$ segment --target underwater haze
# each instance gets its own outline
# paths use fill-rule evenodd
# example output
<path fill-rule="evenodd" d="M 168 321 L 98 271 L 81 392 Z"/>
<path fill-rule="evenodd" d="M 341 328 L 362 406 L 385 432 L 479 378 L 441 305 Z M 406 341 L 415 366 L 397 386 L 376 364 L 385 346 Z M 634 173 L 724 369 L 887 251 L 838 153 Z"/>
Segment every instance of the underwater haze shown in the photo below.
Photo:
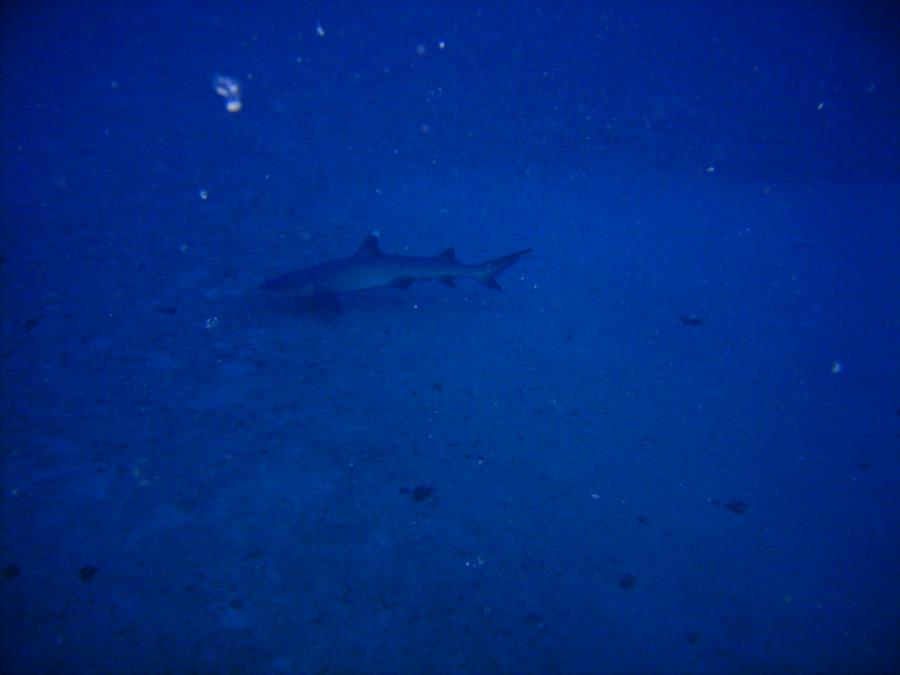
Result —
<path fill-rule="evenodd" d="M 797 0 L 426 1 L 152 2 L 22 0 L 3 4 L 0 100 L 0 371 L 2 490 L 0 501 L 0 670 L 4 673 L 452 674 L 887 673 L 900 671 L 900 14 L 893 3 Z"/>

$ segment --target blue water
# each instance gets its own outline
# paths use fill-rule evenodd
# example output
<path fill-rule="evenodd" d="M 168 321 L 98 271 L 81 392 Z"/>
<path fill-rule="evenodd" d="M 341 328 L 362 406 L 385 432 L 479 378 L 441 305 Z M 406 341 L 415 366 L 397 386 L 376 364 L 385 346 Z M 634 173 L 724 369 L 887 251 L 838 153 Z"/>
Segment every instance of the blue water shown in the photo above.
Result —
<path fill-rule="evenodd" d="M 886 673 L 900 671 L 900 16 L 888 3 L 822 2 L 195 2 L 17 2 L 2 9 L 2 251 L 2 551 L 2 671 L 10 673 Z M 427 257 L 452 246 L 465 264 L 534 248 L 500 277 L 503 293 L 466 279 L 345 294 L 339 311 L 260 291 L 264 278 L 349 255 L 375 230 L 385 252 Z M 212 84 L 218 74 L 239 84 L 241 109 L 230 113 Z"/>

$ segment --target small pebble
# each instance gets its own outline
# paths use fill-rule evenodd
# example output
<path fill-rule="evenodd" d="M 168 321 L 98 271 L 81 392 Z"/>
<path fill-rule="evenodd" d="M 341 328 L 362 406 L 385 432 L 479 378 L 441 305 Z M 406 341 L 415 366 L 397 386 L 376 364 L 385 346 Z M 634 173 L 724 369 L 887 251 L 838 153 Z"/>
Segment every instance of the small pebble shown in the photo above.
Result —
<path fill-rule="evenodd" d="M 725 503 L 725 508 L 734 513 L 738 515 L 744 514 L 747 508 L 747 504 L 743 500 L 732 499 Z"/>
<path fill-rule="evenodd" d="M 434 491 L 433 488 L 427 486 L 419 485 L 413 489 L 412 496 L 415 501 L 419 502 L 423 501 L 432 495 Z"/>
<path fill-rule="evenodd" d="M 88 565 L 81 568 L 79 575 L 83 583 L 88 583 L 95 577 L 99 570 L 97 567 Z"/>
<path fill-rule="evenodd" d="M 630 574 L 624 574 L 620 579 L 618 583 L 619 587 L 623 590 L 629 591 L 633 589 L 637 583 L 637 579 L 634 575 Z"/>

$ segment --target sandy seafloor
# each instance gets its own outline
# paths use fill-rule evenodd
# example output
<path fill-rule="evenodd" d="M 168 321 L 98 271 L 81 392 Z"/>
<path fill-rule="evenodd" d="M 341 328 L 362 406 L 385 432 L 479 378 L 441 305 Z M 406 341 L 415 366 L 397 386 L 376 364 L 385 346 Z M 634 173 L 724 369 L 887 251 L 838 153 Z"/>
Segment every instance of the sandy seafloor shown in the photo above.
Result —
<path fill-rule="evenodd" d="M 840 64 L 840 56 L 801 63 L 803 94 L 779 88 L 787 121 L 762 87 L 733 106 L 696 93 L 712 80 L 725 86 L 730 70 L 699 48 L 682 73 L 691 83 L 660 95 L 667 55 L 648 51 L 643 62 L 612 61 L 608 82 L 583 79 L 563 37 L 541 28 L 553 12 L 522 3 L 502 11 L 415 4 L 383 14 L 328 4 L 295 9 L 279 24 L 274 8 L 212 7 L 77 11 L 67 5 L 7 10 L 4 54 L 2 196 L 2 664 L 12 673 L 884 673 L 900 665 L 898 425 L 900 421 L 900 325 L 896 65 Z M 501 277 L 502 294 L 462 279 L 457 289 L 427 283 L 342 297 L 343 312 L 313 311 L 256 289 L 267 276 L 349 254 L 376 229 L 385 251 L 430 256 L 453 244 L 462 262 L 476 262 L 530 246 L 535 250 Z M 656 14 L 619 3 L 604 16 L 614 44 L 658 45 Z M 479 108 L 489 90 L 452 49 L 485 50 L 502 27 L 490 82 L 512 82 Z M 212 73 L 229 67 L 245 84 L 245 110 L 230 116 L 208 83 Z M 804 38 L 822 52 L 846 47 L 836 27 Z M 777 73 L 786 49 L 761 57 L 763 71 Z M 879 83 L 865 103 L 863 70 Z M 523 55 L 546 68 L 533 72 L 516 60 Z M 880 57 L 877 41 L 859 59 Z M 816 110 L 819 93 L 835 110 Z"/>

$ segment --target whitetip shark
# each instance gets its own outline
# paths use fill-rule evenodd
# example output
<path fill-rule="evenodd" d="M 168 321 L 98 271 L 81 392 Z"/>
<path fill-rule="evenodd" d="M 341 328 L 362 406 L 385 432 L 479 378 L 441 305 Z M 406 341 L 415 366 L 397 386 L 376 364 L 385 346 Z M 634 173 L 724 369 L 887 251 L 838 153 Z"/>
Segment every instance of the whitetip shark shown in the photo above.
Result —
<path fill-rule="evenodd" d="M 372 234 L 367 237 L 353 255 L 295 271 L 265 281 L 260 288 L 301 297 L 311 297 L 319 304 L 337 309 L 337 294 L 379 287 L 392 287 L 406 289 L 416 280 L 438 280 L 451 287 L 455 287 L 455 279 L 462 277 L 472 278 L 493 289 L 503 290 L 495 278 L 532 249 L 526 249 L 475 265 L 468 265 L 458 262 L 454 248 L 448 248 L 435 257 L 418 257 L 399 255 L 385 255 L 380 249 L 378 235 Z"/>

